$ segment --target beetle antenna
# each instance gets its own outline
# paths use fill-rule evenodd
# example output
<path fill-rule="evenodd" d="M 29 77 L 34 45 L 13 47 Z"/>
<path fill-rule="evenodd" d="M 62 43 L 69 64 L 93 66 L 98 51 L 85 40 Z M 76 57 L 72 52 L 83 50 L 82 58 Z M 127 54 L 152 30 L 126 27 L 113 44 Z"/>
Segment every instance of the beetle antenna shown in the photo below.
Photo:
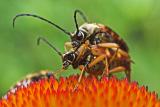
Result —
<path fill-rule="evenodd" d="M 19 17 L 24 16 L 28 16 L 32 17 L 37 18 L 46 22 L 50 24 L 64 32 L 66 34 L 70 36 L 72 35 L 70 34 L 72 33 L 68 32 L 56 24 L 52 22 L 51 21 L 44 18 L 40 16 L 33 14 L 22 14 L 24 13 L 16 15 L 13 19 L 13 27 L 14 29 L 16 19 Z"/>
<path fill-rule="evenodd" d="M 79 31 L 79 27 L 77 21 L 77 13 L 79 13 L 85 22 L 89 22 L 88 21 L 86 17 L 83 13 L 83 12 L 77 9 L 76 9 L 74 13 L 74 19 L 77 31 L 78 32 Z"/>
<path fill-rule="evenodd" d="M 51 47 L 52 49 L 58 53 L 58 56 L 59 54 L 62 58 L 63 57 L 62 53 L 55 47 L 47 40 L 45 38 L 41 37 L 40 36 L 37 40 L 37 45 L 39 45 L 41 40 Z"/>

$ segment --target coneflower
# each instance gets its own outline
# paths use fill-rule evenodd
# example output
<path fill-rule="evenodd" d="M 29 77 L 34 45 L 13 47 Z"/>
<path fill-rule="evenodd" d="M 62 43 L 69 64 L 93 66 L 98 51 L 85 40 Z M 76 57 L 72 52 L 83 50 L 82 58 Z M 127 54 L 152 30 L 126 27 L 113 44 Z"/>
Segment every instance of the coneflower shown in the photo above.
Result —
<path fill-rule="evenodd" d="M 3 97 L 0 101 L 0 107 L 160 107 L 160 101 L 157 96 L 158 95 L 154 92 L 148 92 L 147 88 L 143 86 L 139 87 L 137 83 L 133 82 L 129 83 L 126 79 L 120 80 L 119 80 L 114 77 L 108 79 L 104 77 L 100 80 L 98 80 L 94 77 L 86 76 L 83 77 L 81 82 L 78 87 L 75 91 L 73 91 L 75 86 L 77 83 L 78 76 L 77 75 L 73 75 L 69 77 L 62 77 L 58 80 L 52 76 L 48 78 L 38 79 L 40 80 L 31 82 L 25 86 L 17 86 L 15 92 L 8 92 L 8 93 L 5 98 Z"/>

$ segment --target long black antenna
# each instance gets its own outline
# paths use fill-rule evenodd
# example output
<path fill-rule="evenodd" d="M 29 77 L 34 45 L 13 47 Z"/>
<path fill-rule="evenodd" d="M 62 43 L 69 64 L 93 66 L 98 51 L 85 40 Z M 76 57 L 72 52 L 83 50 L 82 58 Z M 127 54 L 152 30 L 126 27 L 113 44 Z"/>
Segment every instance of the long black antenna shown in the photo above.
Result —
<path fill-rule="evenodd" d="M 79 13 L 85 22 L 89 22 L 88 21 L 86 17 L 83 13 L 83 12 L 77 9 L 76 11 L 75 9 L 74 15 L 74 19 L 77 31 L 78 32 L 79 31 L 79 27 L 77 21 L 77 13 Z"/>
<path fill-rule="evenodd" d="M 32 14 L 27 14 L 25 13 L 23 14 L 24 13 L 16 15 L 13 19 L 13 27 L 14 29 L 16 19 L 19 17 L 24 16 L 29 16 L 40 19 L 50 24 L 64 32 L 66 34 L 70 36 L 72 35 L 70 34 L 72 33 L 68 32 L 56 24 L 40 16 Z"/>
<path fill-rule="evenodd" d="M 62 58 L 63 57 L 62 53 L 55 47 L 49 42 L 44 38 L 43 37 L 39 37 L 37 40 L 37 45 L 41 44 L 40 43 L 40 39 L 41 40 L 51 47 L 52 49 L 58 53 L 58 56 L 59 54 Z"/>

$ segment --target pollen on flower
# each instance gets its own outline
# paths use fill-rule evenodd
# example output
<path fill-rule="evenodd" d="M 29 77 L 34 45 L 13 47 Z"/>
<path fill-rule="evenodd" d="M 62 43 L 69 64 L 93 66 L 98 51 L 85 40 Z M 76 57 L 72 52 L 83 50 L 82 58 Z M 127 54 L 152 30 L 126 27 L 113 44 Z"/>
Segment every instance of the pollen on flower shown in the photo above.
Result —
<path fill-rule="evenodd" d="M 15 92 L 9 92 L 6 96 L 6 98 L 2 98 L 0 101 L 0 107 L 160 107 L 160 101 L 155 93 L 148 92 L 147 88 L 143 86 L 141 87 L 140 88 L 136 82 L 129 83 L 126 79 L 122 80 L 119 80 L 114 77 L 109 79 L 105 78 L 105 77 L 100 80 L 98 80 L 94 77 L 87 76 L 82 78 L 82 80 L 77 89 L 77 90 L 73 91 L 75 86 L 77 82 L 78 76 L 72 75 L 74 76 L 67 77 L 69 78 L 62 77 L 58 80 L 55 78 L 51 76 L 50 78 L 41 79 L 30 83 L 26 86 L 17 86 Z"/>

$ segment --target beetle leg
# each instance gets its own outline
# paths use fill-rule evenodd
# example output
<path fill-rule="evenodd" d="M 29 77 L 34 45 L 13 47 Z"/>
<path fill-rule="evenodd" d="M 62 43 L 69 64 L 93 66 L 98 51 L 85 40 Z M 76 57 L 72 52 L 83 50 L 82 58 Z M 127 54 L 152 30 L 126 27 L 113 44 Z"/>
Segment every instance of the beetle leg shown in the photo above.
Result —
<path fill-rule="evenodd" d="M 119 47 L 119 45 L 115 43 L 100 43 L 96 45 L 93 45 L 91 46 L 92 52 L 93 53 L 96 55 L 101 55 L 101 53 L 104 53 L 104 51 L 103 51 L 105 48 L 105 53 L 108 57 L 109 55 L 110 57 L 110 53 L 108 49 L 111 48 L 109 49 L 116 49 L 116 51 Z M 116 57 L 117 52 L 115 55 Z M 100 48 L 104 48 L 104 49 L 102 49 Z M 113 51 L 114 51 L 115 50 L 113 50 Z"/>
<path fill-rule="evenodd" d="M 110 64 L 114 59 L 116 56 L 116 55 L 120 55 L 127 56 L 128 58 L 128 53 L 127 53 L 119 48 L 119 45 L 115 43 L 101 43 L 96 45 L 102 48 L 106 48 L 106 55 L 107 55 L 111 54 L 110 53 L 109 51 L 109 54 L 108 54 L 108 50 L 107 52 L 108 48 L 110 48 L 116 52 L 114 54 L 109 61 Z M 96 49 L 96 48 L 95 47 L 95 49 Z"/>
<path fill-rule="evenodd" d="M 126 70 L 123 66 L 120 66 L 116 67 L 110 70 L 110 73 L 114 73 L 121 72 Z"/>
<path fill-rule="evenodd" d="M 79 51 L 77 58 L 78 59 L 83 56 L 83 55 L 88 47 L 86 44 L 82 44 L 80 48 L 79 46 L 78 53 Z"/>
<path fill-rule="evenodd" d="M 119 45 L 115 43 L 100 43 L 96 45 L 99 47 L 106 48 L 119 48 Z"/>
<path fill-rule="evenodd" d="M 112 73 L 123 72 L 124 71 L 129 82 L 130 80 L 130 71 L 126 70 L 126 68 L 122 66 L 117 66 L 119 67 L 116 67 L 110 70 L 109 72 L 112 74 Z"/>
<path fill-rule="evenodd" d="M 80 75 L 78 79 L 78 81 L 75 86 L 73 90 L 73 92 L 77 89 L 81 81 L 82 77 L 83 76 L 85 72 L 84 73 L 85 69 L 85 66 L 83 66 L 83 70 L 82 68 Z"/>
<path fill-rule="evenodd" d="M 72 44 L 70 43 L 72 42 L 66 42 L 64 46 L 66 52 L 73 48 Z"/>
<path fill-rule="evenodd" d="M 106 56 L 107 55 L 103 54 L 97 57 L 91 62 L 90 63 L 88 66 L 89 68 L 93 66 L 104 59 Z"/>
<path fill-rule="evenodd" d="M 84 66 L 79 66 L 80 69 L 82 69 L 81 72 L 80 77 L 79 75 L 78 81 L 73 90 L 74 92 L 76 90 L 78 86 L 81 81 L 82 77 L 85 73 L 85 71 L 84 73 L 85 69 L 88 65 L 91 59 L 88 59 L 88 60 Z"/>
<path fill-rule="evenodd" d="M 129 57 L 128 53 L 119 48 L 117 53 L 119 57 L 120 56 L 122 56 L 120 55 L 127 57 Z M 115 51 L 118 49 L 114 48 L 112 49 Z"/>
<path fill-rule="evenodd" d="M 109 69 L 108 60 L 106 56 L 105 61 L 105 65 L 106 63 L 105 69 L 104 69 L 101 77 L 102 77 L 106 74 L 107 77 L 109 77 L 109 72 L 110 74 Z"/>
<path fill-rule="evenodd" d="M 114 54 L 109 61 L 109 64 L 114 60 L 118 53 L 119 48 L 117 48 Z"/>
<path fill-rule="evenodd" d="M 91 61 L 92 58 L 90 54 L 87 58 L 87 60 L 84 65 L 80 65 L 79 68 L 81 71 L 81 73 L 78 79 L 78 81 L 73 90 L 74 92 L 76 90 L 78 86 L 81 81 L 82 76 L 85 75 L 85 71 L 84 73 L 85 70 L 88 66 Z"/>
<path fill-rule="evenodd" d="M 114 50 L 115 51 L 116 51 L 118 47 L 118 52 L 117 53 L 124 56 L 128 57 L 129 56 L 128 53 L 121 49 L 120 49 L 118 44 L 114 43 L 101 43 L 96 45 L 103 48 L 110 48 Z"/>

